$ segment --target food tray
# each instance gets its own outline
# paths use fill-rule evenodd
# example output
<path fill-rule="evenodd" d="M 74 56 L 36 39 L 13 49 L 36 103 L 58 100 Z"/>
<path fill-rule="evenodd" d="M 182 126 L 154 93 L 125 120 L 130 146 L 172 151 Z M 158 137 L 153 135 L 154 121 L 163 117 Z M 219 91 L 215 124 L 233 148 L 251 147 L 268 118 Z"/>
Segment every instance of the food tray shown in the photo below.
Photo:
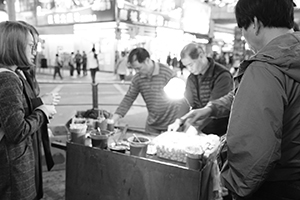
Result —
<path fill-rule="evenodd" d="M 216 150 L 219 143 L 219 138 L 217 135 L 209 134 L 210 135 L 203 134 L 197 135 L 191 134 L 187 134 L 183 132 L 165 132 L 155 138 L 152 142 L 156 148 L 156 153 L 157 157 L 166 159 L 183 163 L 186 163 L 186 150 L 192 148 L 198 149 L 202 149 L 201 154 L 206 157 L 207 157 Z"/>

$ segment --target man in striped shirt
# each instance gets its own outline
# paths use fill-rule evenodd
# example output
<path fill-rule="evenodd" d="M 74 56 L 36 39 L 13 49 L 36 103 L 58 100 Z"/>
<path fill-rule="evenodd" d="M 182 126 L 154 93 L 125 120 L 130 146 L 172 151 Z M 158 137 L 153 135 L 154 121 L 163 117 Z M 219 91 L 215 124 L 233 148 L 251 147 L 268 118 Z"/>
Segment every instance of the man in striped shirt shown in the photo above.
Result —
<path fill-rule="evenodd" d="M 177 116 L 177 113 L 179 108 L 180 102 L 168 99 L 164 92 L 164 88 L 171 78 L 176 76 L 174 72 L 169 68 L 161 63 L 157 63 L 150 59 L 149 53 L 146 49 L 142 48 L 136 48 L 131 51 L 128 57 L 128 61 L 131 65 L 133 69 L 137 72 L 133 78 L 130 87 L 127 92 L 119 106 L 114 114 L 112 119 L 116 122 L 122 117 L 124 117 L 128 111 L 139 94 L 140 92 L 145 102 L 148 112 L 148 116 L 145 129 L 145 132 L 150 133 L 159 134 L 167 130 L 168 125 L 174 122 Z"/>

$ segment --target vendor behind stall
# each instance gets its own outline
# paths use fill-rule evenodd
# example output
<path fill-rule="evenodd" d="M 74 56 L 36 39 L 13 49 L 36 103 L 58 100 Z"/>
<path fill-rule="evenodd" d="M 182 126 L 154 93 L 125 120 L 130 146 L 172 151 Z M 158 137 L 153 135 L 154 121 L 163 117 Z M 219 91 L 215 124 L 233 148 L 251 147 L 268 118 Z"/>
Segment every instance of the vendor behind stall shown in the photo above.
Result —
<path fill-rule="evenodd" d="M 233 89 L 233 80 L 231 75 L 227 68 L 216 62 L 211 58 L 207 57 L 206 54 L 200 44 L 196 43 L 190 43 L 183 48 L 181 52 L 181 61 L 187 68 L 191 73 L 187 80 L 185 96 L 191 108 L 194 109 L 205 107 L 208 102 L 212 100 L 217 99 L 225 95 Z M 226 133 L 228 121 L 228 116 L 222 118 L 216 119 L 205 119 L 203 122 L 203 132 L 208 134 L 212 133 L 220 136 Z M 170 125 L 169 129 L 172 130 L 177 129 L 179 126 L 177 120 L 175 124 Z M 182 115 L 190 111 L 182 105 L 181 113 Z"/>
<path fill-rule="evenodd" d="M 149 58 L 150 56 L 147 50 L 143 48 L 136 48 L 131 51 L 128 57 L 128 61 L 133 69 L 135 69 L 137 73 L 133 78 L 130 87 L 127 92 L 112 118 L 116 122 L 122 117 L 124 117 L 130 108 L 140 92 L 146 104 L 147 109 L 149 114 L 146 123 L 145 132 L 150 133 L 159 134 L 167 130 L 168 125 L 174 122 L 177 116 L 177 113 L 179 109 L 179 101 L 173 101 L 167 98 L 165 94 L 163 89 L 170 79 L 176 76 L 174 72 L 168 67 L 160 63 L 155 62 Z"/>

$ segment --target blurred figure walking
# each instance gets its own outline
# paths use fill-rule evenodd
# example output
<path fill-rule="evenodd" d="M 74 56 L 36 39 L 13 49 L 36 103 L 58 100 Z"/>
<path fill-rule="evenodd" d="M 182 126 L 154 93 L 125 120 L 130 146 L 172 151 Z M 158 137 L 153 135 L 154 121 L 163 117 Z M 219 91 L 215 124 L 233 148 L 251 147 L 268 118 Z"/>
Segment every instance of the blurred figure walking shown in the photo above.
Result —
<path fill-rule="evenodd" d="M 122 57 L 119 59 L 116 65 L 116 74 L 118 74 L 121 81 L 123 84 L 125 81 L 125 77 L 127 72 L 128 58 L 127 53 L 124 51 L 122 51 L 121 54 Z"/>
<path fill-rule="evenodd" d="M 89 69 L 91 73 L 92 83 L 94 84 L 95 82 L 96 72 L 99 71 L 99 65 L 98 56 L 97 56 L 95 48 L 93 47 L 91 51 L 88 55 L 87 63 L 88 69 Z"/>
<path fill-rule="evenodd" d="M 171 66 L 171 61 L 172 61 L 170 53 L 170 51 L 167 57 L 166 62 L 168 66 Z"/>
<path fill-rule="evenodd" d="M 71 52 L 70 60 L 69 61 L 70 73 L 70 77 L 73 77 L 74 71 L 74 58 L 75 60 L 74 52 Z"/>
<path fill-rule="evenodd" d="M 82 65 L 83 75 L 86 76 L 87 74 L 87 56 L 85 52 L 86 51 L 83 51 L 82 60 Z"/>
<path fill-rule="evenodd" d="M 61 71 L 60 71 L 63 65 L 62 66 L 62 62 L 59 57 L 59 54 L 56 54 L 54 69 L 54 72 L 53 79 L 57 78 L 56 77 L 56 75 L 57 73 L 62 80 L 63 78 L 61 74 Z"/>
<path fill-rule="evenodd" d="M 76 66 L 77 75 L 80 76 L 81 72 L 81 68 L 82 56 L 78 50 L 75 56 L 75 60 Z"/>

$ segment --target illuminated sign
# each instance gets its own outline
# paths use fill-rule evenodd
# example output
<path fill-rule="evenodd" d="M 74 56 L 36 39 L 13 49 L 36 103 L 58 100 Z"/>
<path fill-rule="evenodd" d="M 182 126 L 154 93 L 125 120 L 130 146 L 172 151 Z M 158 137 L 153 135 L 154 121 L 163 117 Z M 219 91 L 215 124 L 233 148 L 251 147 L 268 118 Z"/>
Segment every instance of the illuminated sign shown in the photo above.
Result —
<path fill-rule="evenodd" d="M 183 30 L 187 32 L 196 33 L 207 35 L 209 33 L 210 23 L 211 8 L 208 4 L 202 3 L 196 0 L 185 0 L 184 4 L 183 5 L 183 21 L 182 19 L 183 26 Z"/>
<path fill-rule="evenodd" d="M 161 14 L 154 13 L 132 9 L 119 9 L 119 15 L 120 21 L 127 22 L 135 24 L 139 24 L 155 26 L 159 26 L 172 28 L 179 29 L 181 28 L 181 24 L 179 20 L 175 20 Z"/>
<path fill-rule="evenodd" d="M 178 29 L 181 29 L 181 23 L 182 11 L 181 0 L 123 0 L 121 4 L 117 5 L 119 6 L 118 11 L 119 17 L 121 21 L 136 24 L 156 26 L 160 26 Z"/>
<path fill-rule="evenodd" d="M 150 11 L 160 12 L 161 13 L 169 15 L 173 15 L 172 12 L 179 9 L 180 11 L 182 6 L 182 1 L 180 0 L 122 0 L 126 2 L 124 3 L 128 5 L 134 5 L 132 6 L 144 8 Z M 178 19 L 181 18 L 181 12 L 177 17 L 173 16 L 174 17 Z"/>
<path fill-rule="evenodd" d="M 76 0 L 78 1 L 66 0 L 63 1 L 59 0 L 39 0 L 37 8 L 37 24 L 40 25 L 70 24 L 76 23 L 95 22 L 99 21 L 100 22 L 115 21 L 115 0 Z"/>
<path fill-rule="evenodd" d="M 74 13 L 63 13 L 51 14 L 47 16 L 47 23 L 50 24 L 63 24 L 88 22 L 92 22 L 97 21 L 97 17 L 96 14 L 81 14 L 78 12 Z"/>

